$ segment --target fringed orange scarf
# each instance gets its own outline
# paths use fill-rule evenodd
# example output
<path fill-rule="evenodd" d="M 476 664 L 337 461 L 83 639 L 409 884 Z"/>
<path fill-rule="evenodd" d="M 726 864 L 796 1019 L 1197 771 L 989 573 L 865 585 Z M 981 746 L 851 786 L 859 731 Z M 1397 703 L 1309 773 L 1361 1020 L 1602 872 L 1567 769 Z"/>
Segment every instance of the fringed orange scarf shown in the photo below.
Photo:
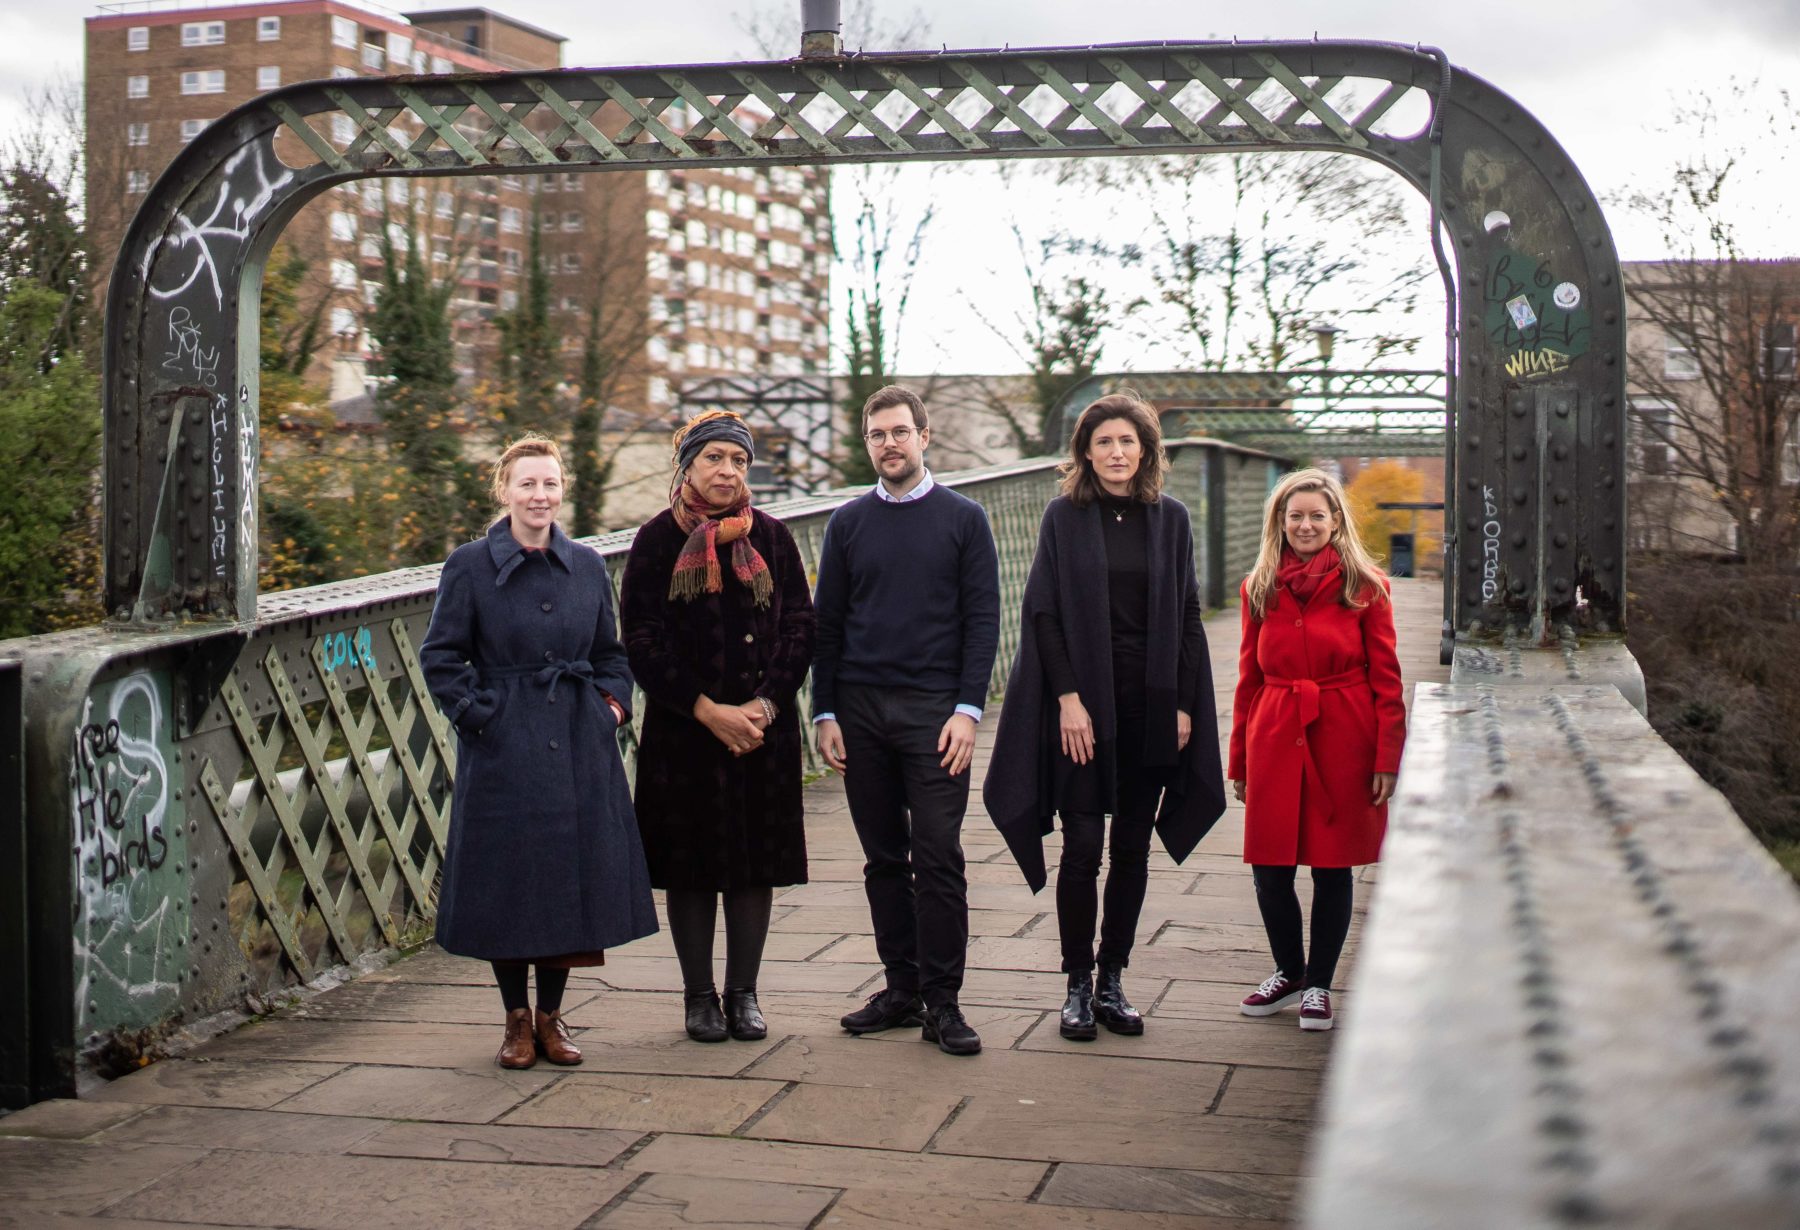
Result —
<path fill-rule="evenodd" d="M 719 593 L 722 589 L 722 573 L 717 552 L 718 543 L 731 543 L 732 570 L 737 579 L 750 589 L 756 607 L 767 607 L 772 599 L 773 581 L 767 563 L 748 540 L 753 521 L 749 493 L 719 515 L 686 484 L 682 482 L 670 505 L 678 527 L 689 535 L 674 566 L 669 593 L 670 600 L 690 601 L 706 593 Z"/>

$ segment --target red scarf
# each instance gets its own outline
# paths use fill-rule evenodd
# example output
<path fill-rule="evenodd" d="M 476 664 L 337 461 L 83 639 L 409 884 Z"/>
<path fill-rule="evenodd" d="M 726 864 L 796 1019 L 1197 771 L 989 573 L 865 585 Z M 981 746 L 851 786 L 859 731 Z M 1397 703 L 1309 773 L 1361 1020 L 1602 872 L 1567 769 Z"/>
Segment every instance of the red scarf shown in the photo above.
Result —
<path fill-rule="evenodd" d="M 1277 580 L 1303 608 L 1332 572 L 1341 568 L 1341 558 L 1336 548 L 1328 543 L 1307 560 L 1303 560 L 1289 547 L 1284 546 L 1277 572 Z"/>
<path fill-rule="evenodd" d="M 748 541 L 753 519 L 748 491 L 734 504 L 720 512 L 698 497 L 689 484 L 682 483 L 670 504 L 678 527 L 688 535 L 674 568 L 668 597 L 690 601 L 705 593 L 719 593 L 722 589 L 722 575 L 717 553 L 718 542 L 733 543 L 731 555 L 734 576 L 751 590 L 755 606 L 767 607 L 771 601 L 773 584 L 766 562 Z"/>

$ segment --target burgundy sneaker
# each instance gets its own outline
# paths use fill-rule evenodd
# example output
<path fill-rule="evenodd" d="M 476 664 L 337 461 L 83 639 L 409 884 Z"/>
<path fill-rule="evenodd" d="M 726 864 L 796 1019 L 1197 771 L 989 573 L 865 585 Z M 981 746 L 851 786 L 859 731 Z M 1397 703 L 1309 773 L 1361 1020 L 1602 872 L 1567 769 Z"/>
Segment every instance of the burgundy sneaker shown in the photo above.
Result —
<path fill-rule="evenodd" d="M 1288 978 L 1278 971 L 1261 984 L 1256 991 L 1247 996 L 1241 1001 L 1240 1010 L 1243 1014 L 1257 1017 L 1271 1015 L 1300 999 L 1303 992 L 1301 984 Z"/>
<path fill-rule="evenodd" d="M 1299 1025 L 1302 1030 L 1313 1031 L 1324 1031 L 1333 1029 L 1334 1021 L 1329 990 L 1323 988 L 1311 987 L 1305 989 L 1302 996 Z"/>

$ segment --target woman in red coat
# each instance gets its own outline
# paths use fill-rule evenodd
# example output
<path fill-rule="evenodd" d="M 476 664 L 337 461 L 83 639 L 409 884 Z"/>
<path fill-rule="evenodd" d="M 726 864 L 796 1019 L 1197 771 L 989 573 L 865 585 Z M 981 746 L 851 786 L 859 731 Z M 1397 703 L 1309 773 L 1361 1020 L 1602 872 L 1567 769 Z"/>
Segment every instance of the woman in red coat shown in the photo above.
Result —
<path fill-rule="evenodd" d="M 1245 804 L 1245 861 L 1252 864 L 1258 902 L 1278 970 L 1241 1002 L 1244 1014 L 1265 1017 L 1299 1000 L 1301 1029 L 1328 1030 L 1333 1023 L 1329 990 L 1352 915 L 1352 867 L 1377 862 L 1405 738 L 1405 713 L 1387 578 L 1360 543 L 1339 481 L 1314 468 L 1286 475 L 1267 498 L 1258 562 L 1241 589 L 1242 634 L 1227 774 L 1237 799 Z M 1295 877 L 1299 865 L 1313 868 L 1311 954 L 1306 954 Z"/>

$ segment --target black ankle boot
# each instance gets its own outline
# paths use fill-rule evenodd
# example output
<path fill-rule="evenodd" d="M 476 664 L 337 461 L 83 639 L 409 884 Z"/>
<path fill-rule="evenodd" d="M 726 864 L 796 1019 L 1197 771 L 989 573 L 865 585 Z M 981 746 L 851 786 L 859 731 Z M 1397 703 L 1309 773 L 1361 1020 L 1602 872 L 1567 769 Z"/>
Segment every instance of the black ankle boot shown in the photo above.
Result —
<path fill-rule="evenodd" d="M 1114 1033 L 1124 1035 L 1140 1035 L 1145 1031 L 1142 1018 L 1125 997 L 1121 984 L 1121 966 L 1102 964 L 1099 968 L 1093 1003 L 1093 1016 Z"/>
<path fill-rule="evenodd" d="M 1072 1040 L 1093 1040 L 1098 1036 L 1094 1010 L 1094 992 L 1091 972 L 1069 975 L 1068 997 L 1061 1011 L 1060 1027 L 1061 1037 Z"/>
<path fill-rule="evenodd" d="M 717 992 L 710 988 L 705 991 L 685 993 L 686 1031 L 692 1040 L 711 1043 L 724 1041 L 729 1035 Z"/>
<path fill-rule="evenodd" d="M 757 1000 L 756 988 L 752 987 L 726 988 L 724 1000 L 724 1012 L 730 1036 L 734 1039 L 742 1041 L 763 1040 L 767 1035 L 767 1026 Z"/>

